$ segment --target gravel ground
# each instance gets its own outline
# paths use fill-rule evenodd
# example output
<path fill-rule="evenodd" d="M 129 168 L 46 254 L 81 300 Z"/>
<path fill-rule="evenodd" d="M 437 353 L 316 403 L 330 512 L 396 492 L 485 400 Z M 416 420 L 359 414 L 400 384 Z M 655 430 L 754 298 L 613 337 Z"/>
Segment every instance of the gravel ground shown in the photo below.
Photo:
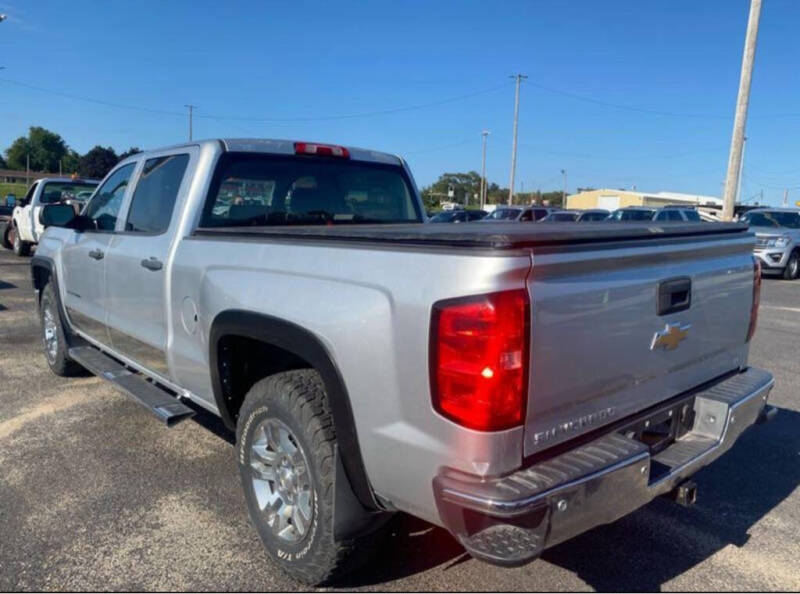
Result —
<path fill-rule="evenodd" d="M 231 444 L 232 436 L 207 414 L 169 430 L 96 377 L 61 380 L 50 373 L 41 353 L 28 262 L 0 248 L 0 590 L 302 590 L 270 564 L 247 517 Z M 660 499 L 611 525 L 600 527 L 544 553 L 544 557 L 521 568 L 499 569 L 471 559 L 445 531 L 405 516 L 398 517 L 384 549 L 367 569 L 342 586 L 348 589 L 411 590 L 800 590 L 798 527 L 800 523 L 800 377 L 797 372 L 800 337 L 800 282 L 764 280 L 759 328 L 751 352 L 751 363 L 774 372 L 777 380 L 770 401 L 781 409 L 774 422 L 747 432 L 731 452 L 695 476 L 699 487 L 698 505 L 688 510 Z"/>

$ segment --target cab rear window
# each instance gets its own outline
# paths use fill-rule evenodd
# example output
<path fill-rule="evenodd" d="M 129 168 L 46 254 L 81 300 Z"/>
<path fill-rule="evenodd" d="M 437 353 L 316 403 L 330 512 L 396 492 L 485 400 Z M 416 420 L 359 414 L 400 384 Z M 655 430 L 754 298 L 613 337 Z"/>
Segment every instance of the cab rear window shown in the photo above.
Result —
<path fill-rule="evenodd" d="M 401 167 L 314 156 L 280 156 L 228 153 L 220 158 L 203 212 L 201 227 L 229 227 L 255 225 L 341 225 L 345 224 L 422 222 L 422 218 L 405 172 Z"/>

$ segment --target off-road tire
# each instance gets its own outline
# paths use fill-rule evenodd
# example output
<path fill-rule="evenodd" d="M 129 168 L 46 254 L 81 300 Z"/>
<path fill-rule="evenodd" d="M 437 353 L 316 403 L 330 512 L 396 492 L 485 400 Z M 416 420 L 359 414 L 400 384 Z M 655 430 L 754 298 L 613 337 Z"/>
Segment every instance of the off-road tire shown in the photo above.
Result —
<path fill-rule="evenodd" d="M 53 285 L 49 282 L 43 289 L 39 307 L 40 327 L 40 334 L 42 338 L 43 354 L 52 372 L 58 376 L 69 377 L 82 374 L 84 370 L 80 365 L 68 356 L 68 345 L 62 322 L 59 314 L 57 297 Z M 47 342 L 45 338 L 45 318 L 48 314 L 48 310 L 53 317 L 55 325 L 55 337 L 58 343 L 53 356 L 49 354 Z"/>
<path fill-rule="evenodd" d="M 13 245 L 8 236 L 12 226 L 8 223 L 3 231 L 2 236 L 0 239 L 0 243 L 1 243 L 3 247 L 10 250 L 13 249 Z"/>
<path fill-rule="evenodd" d="M 19 257 L 24 257 L 29 255 L 30 251 L 30 243 L 25 241 L 21 240 L 18 229 L 15 229 L 14 235 L 14 239 L 12 247 L 14 254 Z"/>
<path fill-rule="evenodd" d="M 333 518 L 336 436 L 329 404 L 322 380 L 316 370 L 304 369 L 277 373 L 254 384 L 245 397 L 237 425 L 237 458 L 248 511 L 264 545 L 275 564 L 293 578 L 307 585 L 330 584 L 358 568 L 367 561 L 382 530 L 357 539 L 334 540 Z M 266 419 L 276 419 L 287 426 L 298 443 L 307 461 L 310 472 L 310 486 L 313 491 L 313 516 L 304 536 L 297 543 L 288 543 L 275 534 L 258 506 L 250 468 L 251 448 L 257 428 Z"/>
<path fill-rule="evenodd" d="M 794 250 L 790 255 L 783 273 L 783 279 L 788 280 L 793 280 L 797 279 L 800 272 L 800 250 Z"/>

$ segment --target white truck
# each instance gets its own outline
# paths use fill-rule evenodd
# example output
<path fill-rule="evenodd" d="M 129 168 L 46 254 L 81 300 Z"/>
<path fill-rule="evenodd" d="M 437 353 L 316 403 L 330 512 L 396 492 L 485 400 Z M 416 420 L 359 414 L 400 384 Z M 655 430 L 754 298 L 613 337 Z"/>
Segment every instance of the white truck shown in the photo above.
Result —
<path fill-rule="evenodd" d="M 86 203 L 99 182 L 93 180 L 55 177 L 39 179 L 31 186 L 23 199 L 17 204 L 12 213 L 12 219 L 9 225 L 7 240 L 17 256 L 24 256 L 28 255 L 31 245 L 38 243 L 44 228 L 39 220 L 39 214 L 43 206 L 47 204 L 65 203 L 73 205 L 77 212 Z"/>

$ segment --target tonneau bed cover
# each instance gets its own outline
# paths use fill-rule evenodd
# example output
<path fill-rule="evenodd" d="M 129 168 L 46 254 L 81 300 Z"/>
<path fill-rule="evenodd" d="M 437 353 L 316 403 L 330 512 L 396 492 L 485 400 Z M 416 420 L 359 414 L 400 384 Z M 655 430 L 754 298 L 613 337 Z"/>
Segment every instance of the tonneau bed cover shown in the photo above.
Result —
<path fill-rule="evenodd" d="M 416 223 L 411 224 L 317 225 L 294 226 L 290 225 L 228 227 L 221 228 L 201 227 L 194 235 L 207 236 L 235 236 L 273 238 L 298 238 L 314 240 L 393 243 L 398 244 L 485 248 L 502 250 L 518 248 L 583 243 L 604 243 L 620 241 L 661 239 L 726 234 L 743 234 L 749 227 L 743 223 L 710 223 L 706 222 L 688 223 L 571 223 L 567 222 L 545 223 L 524 223 L 520 224 L 475 222 L 449 225 Z"/>

